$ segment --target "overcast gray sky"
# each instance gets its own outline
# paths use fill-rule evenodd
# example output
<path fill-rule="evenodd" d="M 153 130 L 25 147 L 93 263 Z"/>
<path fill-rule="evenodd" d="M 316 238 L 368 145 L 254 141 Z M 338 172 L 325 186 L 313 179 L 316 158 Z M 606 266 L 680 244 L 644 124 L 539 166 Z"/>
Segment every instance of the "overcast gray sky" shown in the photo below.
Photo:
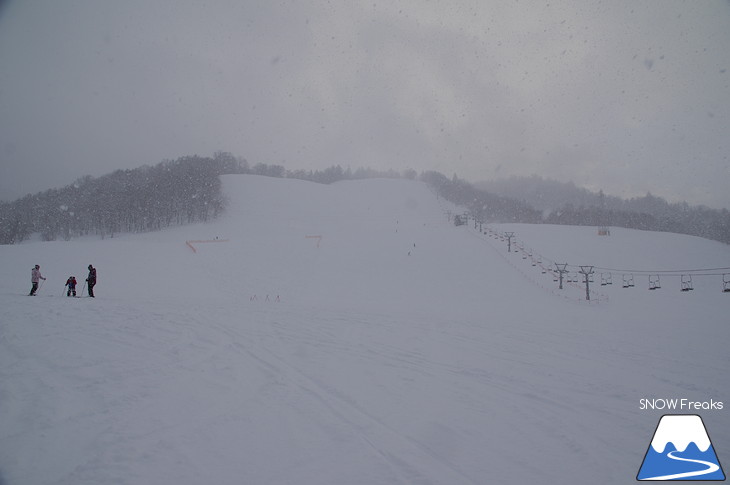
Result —
<path fill-rule="evenodd" d="M 0 0 L 0 199 L 5 200 L 70 183 L 84 175 L 94 176 L 192 154 L 209 155 L 221 149 L 257 162 L 281 164 L 290 169 L 313 169 L 331 166 L 434 170 L 472 180 L 536 174 L 624 197 L 651 194 L 716 207 L 730 206 L 730 1 L 619 0 L 469 1 L 464 0 L 312 1 L 230 0 L 127 0 L 115 3 L 92 0 Z"/>

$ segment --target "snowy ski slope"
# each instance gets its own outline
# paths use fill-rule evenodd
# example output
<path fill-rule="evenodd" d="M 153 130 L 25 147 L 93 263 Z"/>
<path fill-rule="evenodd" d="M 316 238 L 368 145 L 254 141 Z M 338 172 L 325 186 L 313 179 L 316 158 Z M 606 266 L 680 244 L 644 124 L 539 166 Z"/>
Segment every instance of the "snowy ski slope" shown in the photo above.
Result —
<path fill-rule="evenodd" d="M 597 236 L 595 228 L 505 224 L 488 226 L 496 234 L 514 230 L 517 244 L 544 265 L 557 262 L 635 272 L 635 288 L 622 288 L 623 271 L 613 274 L 613 285 L 601 286 L 598 271 L 594 277 L 594 299 L 588 305 L 582 284 L 567 284 L 563 291 L 521 252 L 507 254 L 507 243 L 468 226 L 454 227 L 446 211 L 461 211 L 439 199 L 419 182 L 400 180 L 347 181 L 326 186 L 295 180 L 230 175 L 223 178 L 230 209 L 219 221 L 153 233 L 0 247 L 0 484 L 354 484 L 633 483 L 659 417 L 669 411 L 639 409 L 642 398 L 681 398 L 730 402 L 730 293 L 723 293 L 720 272 L 694 272 L 693 291 L 681 292 L 679 271 L 730 267 L 730 246 L 696 237 L 615 229 L 609 237 Z M 730 418 L 726 409 L 691 411 L 702 415 L 721 463 L 730 461 Z M 61 291 L 69 274 L 83 281 L 89 262 L 98 268 L 97 298 L 66 298 Z M 31 267 L 38 263 L 47 279 L 36 298 L 28 297 Z M 661 289 L 649 291 L 649 273 L 672 270 L 661 275 Z"/>

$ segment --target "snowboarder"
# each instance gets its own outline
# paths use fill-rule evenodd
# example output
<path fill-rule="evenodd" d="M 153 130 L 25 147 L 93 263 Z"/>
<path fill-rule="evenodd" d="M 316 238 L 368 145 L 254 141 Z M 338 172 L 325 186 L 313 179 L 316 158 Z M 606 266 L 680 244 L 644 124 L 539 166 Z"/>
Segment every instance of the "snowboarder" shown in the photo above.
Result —
<path fill-rule="evenodd" d="M 69 297 L 73 295 L 75 297 L 77 296 L 76 291 L 76 287 L 77 281 L 75 277 L 74 276 L 70 276 L 67 281 L 65 285 L 66 286 L 68 287 L 67 293 L 67 297 Z"/>
<path fill-rule="evenodd" d="M 32 287 L 29 296 L 36 296 L 36 292 L 38 289 L 40 280 L 46 280 L 46 278 L 41 275 L 40 270 L 40 266 L 36 264 L 32 269 L 31 272 Z"/>
<path fill-rule="evenodd" d="M 97 280 L 97 276 L 96 269 L 90 264 L 88 267 L 89 273 L 87 279 L 86 279 L 89 296 L 93 298 L 94 296 L 93 288 L 95 285 Z"/>

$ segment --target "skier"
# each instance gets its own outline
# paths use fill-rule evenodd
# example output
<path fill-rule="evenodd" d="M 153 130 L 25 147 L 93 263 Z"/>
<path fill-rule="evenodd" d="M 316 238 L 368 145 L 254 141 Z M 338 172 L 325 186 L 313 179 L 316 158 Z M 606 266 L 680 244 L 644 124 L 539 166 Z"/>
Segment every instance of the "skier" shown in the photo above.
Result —
<path fill-rule="evenodd" d="M 65 285 L 66 286 L 68 287 L 67 293 L 67 297 L 70 297 L 72 294 L 75 298 L 76 296 L 76 287 L 77 281 L 75 277 L 74 276 L 70 276 L 67 281 Z"/>
<path fill-rule="evenodd" d="M 36 292 L 38 289 L 39 282 L 42 278 L 43 281 L 47 279 L 41 275 L 40 270 L 40 266 L 36 264 L 34 268 L 33 267 L 31 273 L 32 287 L 29 296 L 36 296 Z"/>
<path fill-rule="evenodd" d="M 95 285 L 97 280 L 96 269 L 90 264 L 88 267 L 89 273 L 87 279 L 86 279 L 89 296 L 93 298 L 94 297 L 93 288 Z"/>

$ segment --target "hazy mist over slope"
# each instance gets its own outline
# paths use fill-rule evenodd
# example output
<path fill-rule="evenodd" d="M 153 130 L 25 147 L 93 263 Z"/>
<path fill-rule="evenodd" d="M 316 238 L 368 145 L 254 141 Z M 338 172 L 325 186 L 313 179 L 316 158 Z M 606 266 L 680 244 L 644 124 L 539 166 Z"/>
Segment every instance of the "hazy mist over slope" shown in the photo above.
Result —
<path fill-rule="evenodd" d="M 702 403 L 729 401 L 727 304 L 722 271 L 708 275 L 707 268 L 727 268 L 730 250 L 725 244 L 691 236 L 621 229 L 600 237 L 594 227 L 523 224 L 497 224 L 456 226 L 450 216 L 464 212 L 421 182 L 410 180 L 348 180 L 326 185 L 299 180 L 228 174 L 220 181 L 229 208 L 215 220 L 142 233 L 0 246 L 0 265 L 9 277 L 0 279 L 0 471 L 3 483 L 168 485 L 267 483 L 392 485 L 399 482 L 437 485 L 633 483 L 662 410 L 641 408 L 642 400 L 668 397 Z M 730 448 L 730 424 L 727 411 L 700 410 L 721 460 Z M 597 266 L 589 302 L 582 281 L 566 282 L 562 291 L 548 270 L 553 261 L 570 263 L 571 279 L 581 264 Z M 95 298 L 66 298 L 63 283 L 71 273 L 82 282 L 89 262 L 99 270 Z M 45 278 L 37 297 L 27 297 L 31 264 L 40 264 Z M 650 271 L 661 271 L 661 288 L 649 291 Z M 686 274 L 666 271 L 689 270 L 694 290 L 680 291 Z M 623 288 L 624 270 L 634 271 L 635 287 Z M 515 233 L 511 253 L 503 235 Z M 609 273 L 614 284 L 601 285 Z"/>

